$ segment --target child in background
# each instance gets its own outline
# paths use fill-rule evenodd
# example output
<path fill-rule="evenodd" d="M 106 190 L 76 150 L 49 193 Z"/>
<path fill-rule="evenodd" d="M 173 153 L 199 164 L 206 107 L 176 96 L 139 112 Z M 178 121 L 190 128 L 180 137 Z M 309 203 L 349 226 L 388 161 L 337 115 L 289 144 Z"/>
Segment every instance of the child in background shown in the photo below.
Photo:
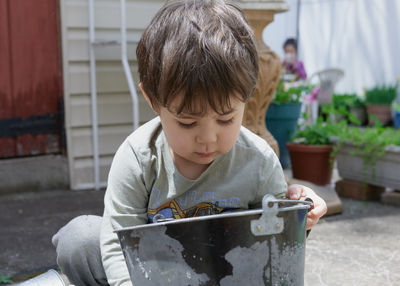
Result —
<path fill-rule="evenodd" d="M 251 28 L 238 8 L 221 0 L 168 1 L 155 16 L 143 34 L 136 50 L 140 76 L 140 87 L 147 101 L 159 116 L 134 131 L 123 143 L 116 153 L 110 170 L 104 202 L 105 206 L 103 217 L 81 216 L 71 221 L 52 238 L 57 250 L 57 261 L 62 270 L 75 285 L 132 285 L 122 251 L 114 230 L 135 225 L 151 223 L 155 215 L 160 214 L 166 218 L 180 218 L 202 215 L 216 214 L 235 209 L 259 208 L 264 194 L 271 194 L 279 198 L 299 199 L 306 196 L 313 199 L 315 207 L 307 216 L 307 229 L 311 228 L 326 211 L 326 203 L 310 189 L 296 184 L 288 188 L 278 159 L 266 141 L 241 126 L 246 102 L 255 88 L 258 75 L 258 58 Z"/>
<path fill-rule="evenodd" d="M 292 38 L 288 38 L 285 42 L 283 46 L 284 52 L 285 52 L 284 59 L 282 62 L 282 66 L 284 75 L 285 76 L 291 75 L 291 81 L 305 80 L 307 77 L 303 62 L 297 58 L 297 43 L 296 39 Z"/>

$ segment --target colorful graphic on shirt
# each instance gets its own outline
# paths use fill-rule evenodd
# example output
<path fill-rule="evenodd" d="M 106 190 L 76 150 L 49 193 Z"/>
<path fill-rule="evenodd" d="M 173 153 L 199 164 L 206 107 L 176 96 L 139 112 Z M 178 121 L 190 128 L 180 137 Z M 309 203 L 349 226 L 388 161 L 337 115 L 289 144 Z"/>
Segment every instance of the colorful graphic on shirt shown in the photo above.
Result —
<path fill-rule="evenodd" d="M 167 219 L 171 218 L 176 219 L 192 217 L 203 216 L 207 215 L 218 214 L 227 210 L 222 207 L 218 207 L 211 203 L 203 202 L 197 205 L 185 210 L 181 209 L 179 205 L 176 200 L 172 200 L 155 209 L 148 209 L 148 219 L 151 224 L 155 215 L 162 215 L 163 218 Z"/>
<path fill-rule="evenodd" d="M 199 192 L 192 190 L 185 192 L 185 194 L 177 198 L 162 204 L 160 201 L 161 193 L 159 189 L 154 188 L 151 193 L 149 200 L 151 202 L 147 211 L 149 223 L 152 223 L 154 216 L 158 215 L 164 219 L 175 219 L 192 217 L 216 214 L 229 211 L 240 208 L 240 197 L 218 198 L 217 200 L 215 192 Z"/>

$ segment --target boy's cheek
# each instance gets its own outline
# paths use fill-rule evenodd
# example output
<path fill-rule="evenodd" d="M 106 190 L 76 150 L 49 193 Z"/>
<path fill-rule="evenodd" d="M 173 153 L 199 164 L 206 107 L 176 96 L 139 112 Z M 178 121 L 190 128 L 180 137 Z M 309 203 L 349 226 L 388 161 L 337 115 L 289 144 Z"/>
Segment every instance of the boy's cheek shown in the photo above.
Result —
<path fill-rule="evenodd" d="M 224 136 L 224 137 L 223 141 L 221 145 L 225 148 L 223 148 L 223 153 L 227 153 L 228 152 L 233 148 L 237 141 L 240 133 L 240 126 L 237 127 L 232 130 L 231 130 L 227 128 L 227 132 Z"/>

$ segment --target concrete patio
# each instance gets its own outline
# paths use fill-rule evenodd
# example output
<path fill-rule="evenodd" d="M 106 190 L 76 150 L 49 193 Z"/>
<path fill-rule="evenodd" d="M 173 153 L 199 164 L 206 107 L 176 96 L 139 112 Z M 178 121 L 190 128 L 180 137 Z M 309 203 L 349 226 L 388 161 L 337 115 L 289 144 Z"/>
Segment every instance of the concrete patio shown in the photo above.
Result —
<path fill-rule="evenodd" d="M 378 202 L 362 202 L 349 199 L 342 199 L 344 213 L 323 218 L 320 222 L 312 231 L 307 241 L 305 280 L 305 286 L 338 285 L 399 285 L 400 277 L 399 267 L 400 263 L 400 251 L 399 247 L 400 235 L 400 208 L 384 205 Z M 104 191 L 85 191 L 56 190 L 48 192 L 28 193 L 0 197 L 0 224 L 3 230 L 0 235 L 0 275 L 12 275 L 15 282 L 23 280 L 38 274 L 50 268 L 56 268 L 55 251 L 50 241 L 52 236 L 56 231 L 73 217 L 83 214 L 95 214 L 100 215 L 102 211 Z"/>

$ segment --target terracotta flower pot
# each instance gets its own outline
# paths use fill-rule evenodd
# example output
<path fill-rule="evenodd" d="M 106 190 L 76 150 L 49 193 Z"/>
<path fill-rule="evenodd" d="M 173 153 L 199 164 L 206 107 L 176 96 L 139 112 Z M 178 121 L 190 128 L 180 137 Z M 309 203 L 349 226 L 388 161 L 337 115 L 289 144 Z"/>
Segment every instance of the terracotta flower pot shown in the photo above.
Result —
<path fill-rule="evenodd" d="M 387 105 L 367 104 L 367 111 L 369 116 L 369 125 L 374 125 L 374 121 L 370 117 L 372 115 L 376 116 L 379 121 L 384 125 L 387 125 L 391 120 L 391 107 L 392 106 L 388 105 Z"/>
<path fill-rule="evenodd" d="M 286 147 L 289 151 L 290 156 L 293 175 L 294 178 L 308 181 L 318 185 L 326 185 L 330 183 L 332 175 L 332 167 L 330 161 L 330 155 L 333 149 L 332 145 L 309 145 L 293 143 L 287 143 Z"/>

